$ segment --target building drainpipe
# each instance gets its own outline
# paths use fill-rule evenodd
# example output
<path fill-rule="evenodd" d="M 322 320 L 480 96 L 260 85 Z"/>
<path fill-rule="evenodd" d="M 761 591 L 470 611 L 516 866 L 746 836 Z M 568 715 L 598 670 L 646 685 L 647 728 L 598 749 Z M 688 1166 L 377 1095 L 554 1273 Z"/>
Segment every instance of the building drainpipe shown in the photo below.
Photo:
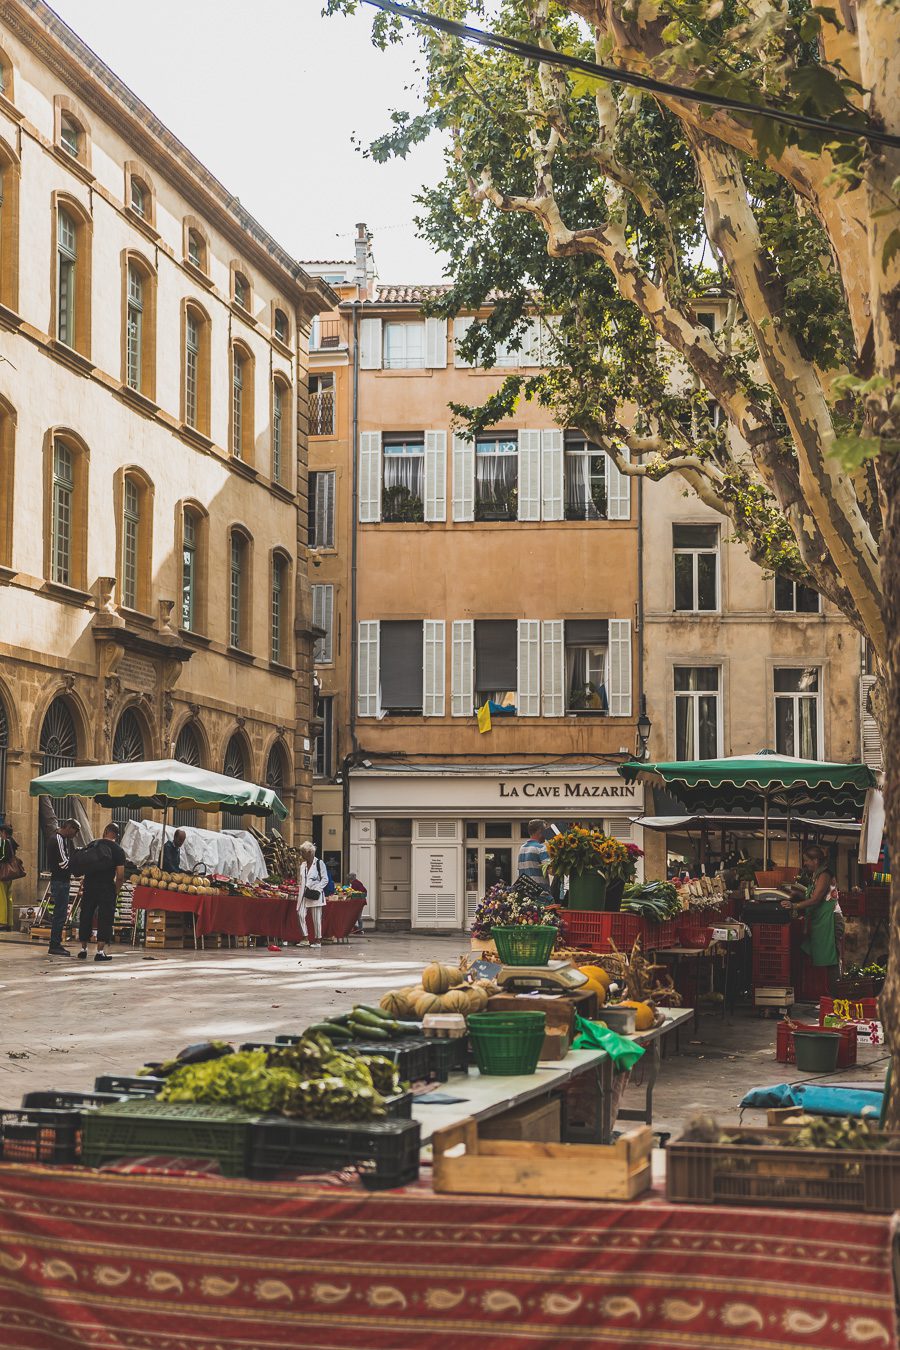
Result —
<path fill-rule="evenodd" d="M 350 613 L 350 669 L 348 722 L 350 737 L 350 751 L 343 757 L 341 767 L 342 799 L 342 878 L 346 880 L 350 867 L 350 790 L 349 773 L 351 764 L 357 760 L 359 747 L 356 729 L 357 689 L 357 657 L 358 635 L 357 608 L 358 509 L 358 457 L 357 448 L 359 437 L 359 331 L 360 303 L 359 292 L 353 303 L 353 353 L 351 443 L 351 526 Z"/>

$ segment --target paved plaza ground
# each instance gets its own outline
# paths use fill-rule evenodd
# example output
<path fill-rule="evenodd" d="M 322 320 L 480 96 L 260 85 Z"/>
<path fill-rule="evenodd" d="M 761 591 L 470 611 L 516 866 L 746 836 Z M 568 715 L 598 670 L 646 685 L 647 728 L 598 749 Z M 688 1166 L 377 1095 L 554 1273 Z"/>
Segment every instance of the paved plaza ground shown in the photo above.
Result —
<path fill-rule="evenodd" d="M 280 1032 L 295 1031 L 359 999 L 374 1001 L 387 989 L 414 982 L 430 957 L 454 962 L 469 944 L 462 935 L 435 937 L 407 934 L 375 934 L 313 952 L 290 948 L 278 955 L 262 950 L 148 953 L 113 947 L 115 962 L 104 966 L 47 956 L 44 949 L 12 936 L 0 941 L 0 1107 L 18 1105 L 24 1091 L 43 1088 L 86 1089 L 100 1073 L 132 1073 L 146 1060 L 169 1057 L 189 1043 L 214 1038 L 233 1041 L 273 1039 Z M 654 1099 L 654 1128 L 676 1132 L 686 1114 L 702 1108 L 729 1122 L 737 1119 L 737 1103 L 749 1087 L 805 1078 L 792 1066 L 779 1065 L 774 1060 L 775 1022 L 741 1012 L 723 1019 L 717 1011 L 701 1015 L 696 1032 L 689 1028 L 681 1034 L 681 1055 L 664 1060 Z M 837 1078 L 880 1086 L 885 1066 L 884 1047 L 862 1048 L 858 1066 Z M 643 1094 L 629 1087 L 624 1104 L 638 1105 Z M 794 1012 L 803 1020 L 815 1020 L 811 1008 Z"/>

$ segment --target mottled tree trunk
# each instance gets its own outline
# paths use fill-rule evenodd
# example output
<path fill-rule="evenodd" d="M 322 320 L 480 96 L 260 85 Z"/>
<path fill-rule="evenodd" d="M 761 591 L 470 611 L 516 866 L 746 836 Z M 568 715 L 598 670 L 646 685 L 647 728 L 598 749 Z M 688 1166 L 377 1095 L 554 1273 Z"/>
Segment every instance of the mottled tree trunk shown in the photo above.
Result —
<path fill-rule="evenodd" d="M 883 743 L 885 778 L 886 833 L 890 848 L 892 871 L 888 971 L 880 1002 L 880 1011 L 892 1063 L 892 1089 L 888 1120 L 892 1129 L 900 1130 L 900 865 L 900 785 L 896 768 L 900 763 L 900 628 L 900 456 L 894 454 L 882 464 L 880 475 L 885 517 L 882 551 L 885 626 L 887 634 L 887 653 L 883 710 L 880 722 Z"/>

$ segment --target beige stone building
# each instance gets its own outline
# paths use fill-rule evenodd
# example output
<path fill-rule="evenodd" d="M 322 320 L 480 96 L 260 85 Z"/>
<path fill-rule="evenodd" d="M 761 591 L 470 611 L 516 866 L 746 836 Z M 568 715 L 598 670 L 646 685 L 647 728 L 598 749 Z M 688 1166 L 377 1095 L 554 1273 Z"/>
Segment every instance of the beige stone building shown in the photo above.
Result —
<path fill-rule="evenodd" d="M 8 0 L 0 12 L 0 572 L 5 620 L 0 633 L 0 807 L 12 821 L 31 880 L 15 888 L 19 904 L 34 891 L 39 847 L 37 808 L 27 789 L 33 775 L 65 764 L 168 756 L 274 785 L 292 808 L 287 831 L 310 829 L 311 612 L 306 571 L 306 357 L 309 322 L 334 298 L 326 285 L 309 277 L 206 169 L 40 0 Z"/>

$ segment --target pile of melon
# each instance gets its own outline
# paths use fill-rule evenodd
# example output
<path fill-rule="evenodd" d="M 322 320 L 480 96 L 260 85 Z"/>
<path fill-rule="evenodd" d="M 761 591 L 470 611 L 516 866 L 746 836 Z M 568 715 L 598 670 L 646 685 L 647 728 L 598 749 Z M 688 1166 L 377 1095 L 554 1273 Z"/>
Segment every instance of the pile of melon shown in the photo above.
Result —
<path fill-rule="evenodd" d="M 212 893 L 216 889 L 210 880 L 203 876 L 182 872 L 168 873 L 154 866 L 145 867 L 138 873 L 134 873 L 131 877 L 132 884 L 150 887 L 156 890 L 166 890 L 201 895 Z"/>
<path fill-rule="evenodd" d="M 497 988 L 491 981 L 483 980 L 468 983 L 463 970 L 433 960 L 424 968 L 420 985 L 388 992 L 380 999 L 380 1007 L 398 1020 L 421 1019 L 432 1013 L 460 1013 L 465 1015 L 486 1010 L 489 994 L 497 992 Z"/>

